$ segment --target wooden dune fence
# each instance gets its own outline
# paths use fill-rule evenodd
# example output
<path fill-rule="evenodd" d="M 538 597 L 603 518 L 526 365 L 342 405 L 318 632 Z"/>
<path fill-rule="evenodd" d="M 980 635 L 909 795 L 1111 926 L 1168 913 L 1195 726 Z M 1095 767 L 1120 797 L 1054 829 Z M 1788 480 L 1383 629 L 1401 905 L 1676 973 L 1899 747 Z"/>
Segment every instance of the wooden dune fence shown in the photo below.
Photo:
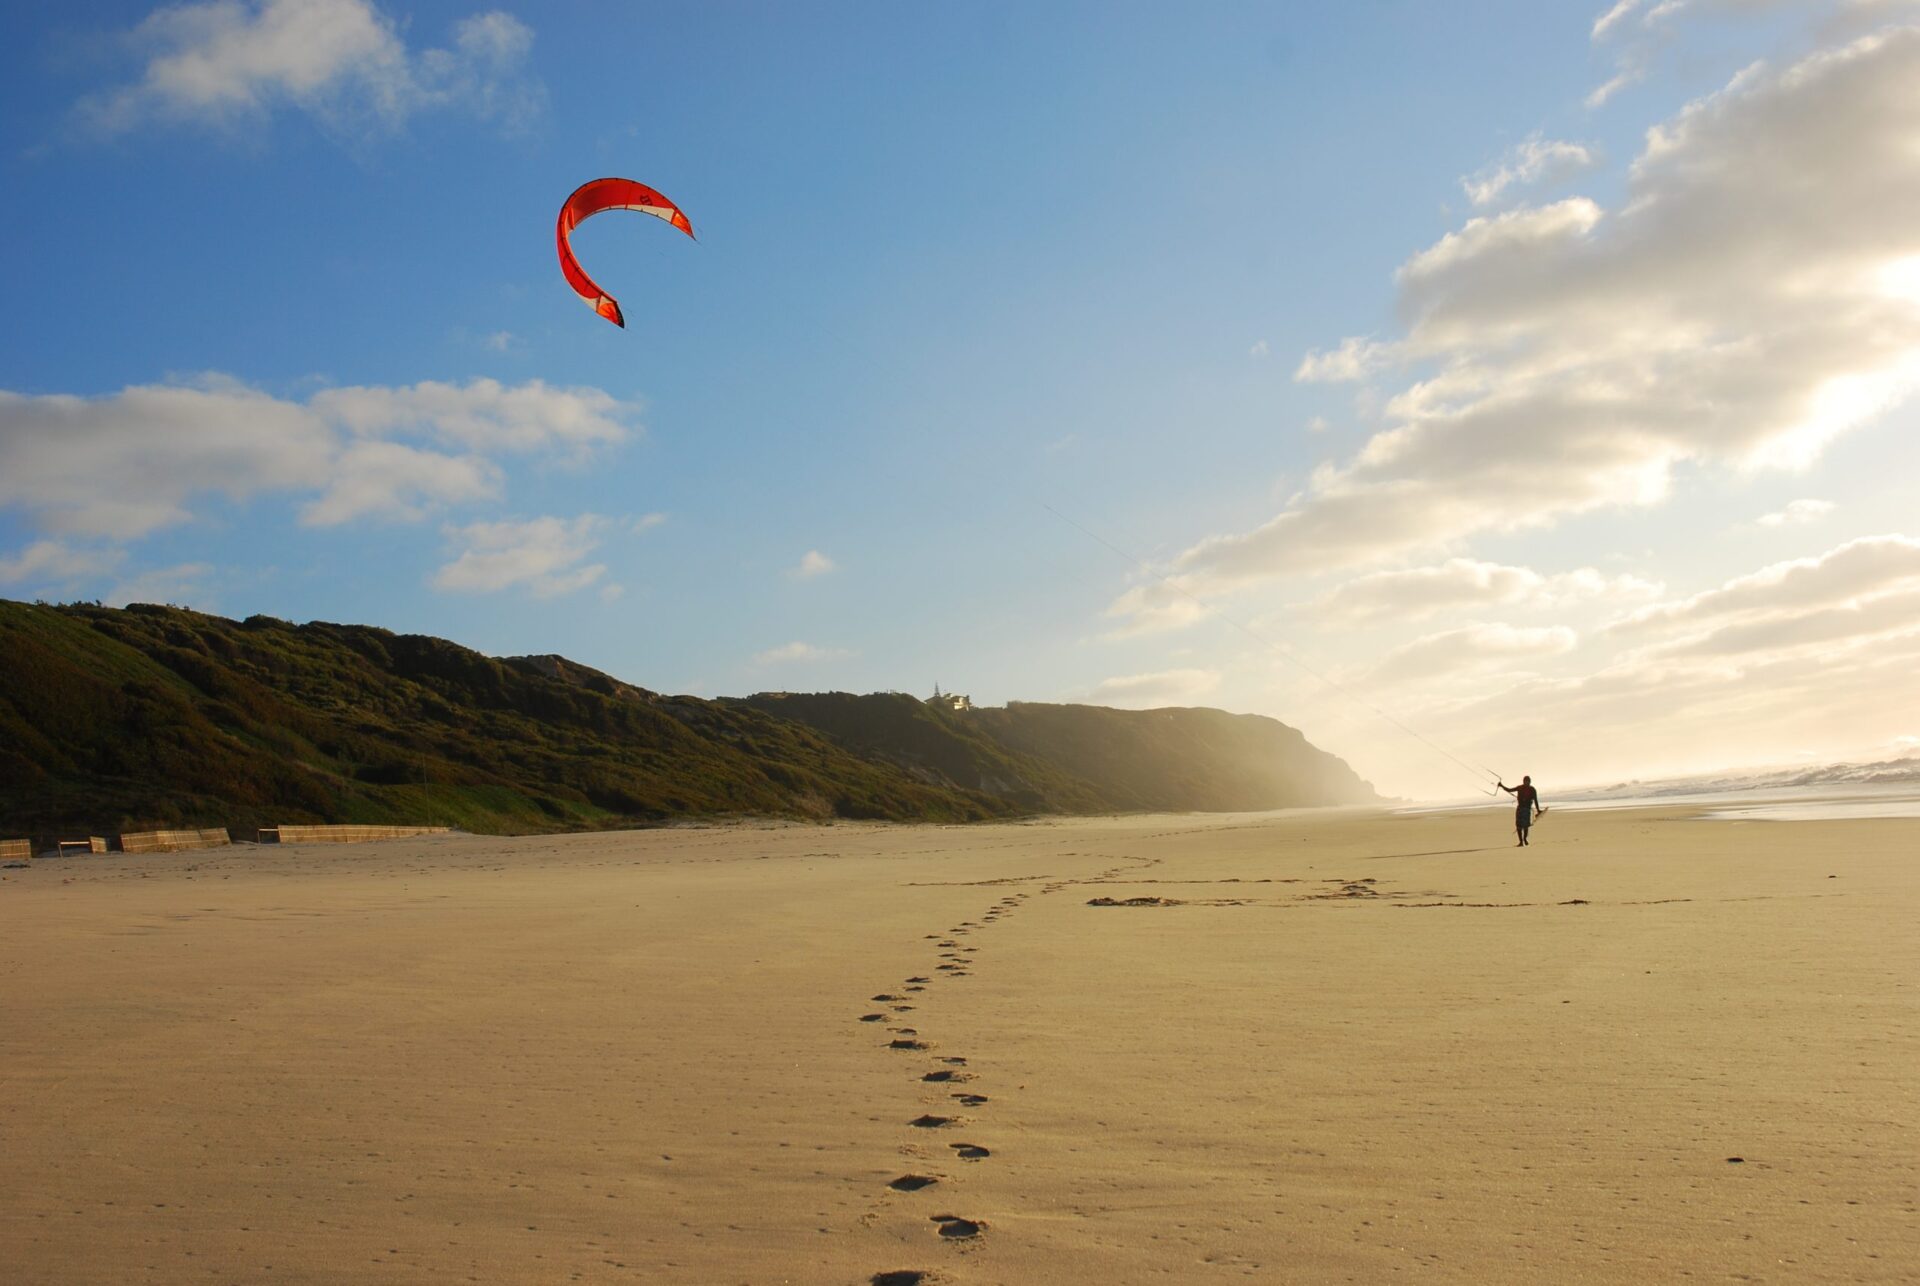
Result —
<path fill-rule="evenodd" d="M 56 844 L 56 850 L 59 855 L 80 854 L 103 854 L 109 851 L 108 840 L 99 836 L 91 836 L 84 839 L 58 840 Z"/>
<path fill-rule="evenodd" d="M 30 839 L 9 839 L 0 841 L 0 863 L 11 863 L 15 862 L 30 863 L 32 859 L 32 843 Z"/>
<path fill-rule="evenodd" d="M 260 830 L 259 838 L 261 843 L 355 843 L 448 833 L 451 828 L 443 826 L 341 825 L 284 825 Z"/>
<path fill-rule="evenodd" d="M 191 830 L 163 830 L 141 833 L 121 834 L 120 839 L 120 851 L 129 854 L 168 852 L 226 846 L 232 843 L 228 831 L 224 828 Z"/>

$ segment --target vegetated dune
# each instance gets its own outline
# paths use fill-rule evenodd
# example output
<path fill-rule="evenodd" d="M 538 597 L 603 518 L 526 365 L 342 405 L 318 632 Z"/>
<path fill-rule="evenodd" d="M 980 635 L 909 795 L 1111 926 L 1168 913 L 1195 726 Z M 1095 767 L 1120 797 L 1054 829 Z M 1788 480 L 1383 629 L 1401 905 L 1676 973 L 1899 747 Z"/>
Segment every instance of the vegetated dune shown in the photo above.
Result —
<path fill-rule="evenodd" d="M 1372 799 L 1363 782 L 1279 722 L 1210 711 L 1130 712 L 1056 706 L 1042 728 L 1020 711 L 952 711 L 897 694 L 707 699 L 654 693 L 557 656 L 496 659 L 444 640 L 368 627 L 255 616 L 241 622 L 165 606 L 0 605 L 0 829 L 49 837 L 56 832 L 316 822 L 439 824 L 485 833 L 566 830 L 724 816 L 970 821 L 1040 812 L 1081 813 L 1152 808 L 1243 809 Z"/>

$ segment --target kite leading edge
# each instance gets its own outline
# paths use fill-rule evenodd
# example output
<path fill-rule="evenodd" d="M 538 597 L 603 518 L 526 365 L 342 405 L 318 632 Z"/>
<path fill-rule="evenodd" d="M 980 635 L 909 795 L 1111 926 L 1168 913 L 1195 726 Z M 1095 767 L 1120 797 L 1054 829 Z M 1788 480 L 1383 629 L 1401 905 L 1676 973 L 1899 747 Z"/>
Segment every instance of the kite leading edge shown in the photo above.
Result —
<path fill-rule="evenodd" d="M 657 217 L 693 238 L 691 222 L 673 202 L 654 189 L 633 180 L 609 177 L 589 181 L 572 192 L 559 213 L 556 237 L 561 269 L 569 285 L 603 317 L 624 329 L 624 316 L 617 302 L 585 274 L 570 248 L 570 233 L 587 218 L 607 210 L 631 210 Z"/>

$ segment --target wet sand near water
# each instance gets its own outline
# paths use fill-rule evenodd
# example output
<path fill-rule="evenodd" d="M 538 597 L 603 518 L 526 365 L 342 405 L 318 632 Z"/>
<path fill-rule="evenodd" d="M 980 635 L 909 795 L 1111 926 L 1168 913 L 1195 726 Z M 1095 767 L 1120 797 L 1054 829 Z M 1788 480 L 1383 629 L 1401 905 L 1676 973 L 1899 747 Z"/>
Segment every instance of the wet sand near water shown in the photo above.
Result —
<path fill-rule="evenodd" d="M 741 826 L 514 839 L 439 837 L 375 844 L 60 859 L 0 877 L 0 1258 L 8 1282 L 1071 1282 L 1627 1280 L 1913 1281 L 1920 1243 L 1920 820 L 1702 821 L 1682 810 L 1548 814 L 1527 849 L 1512 848 L 1508 808 L 1479 813 L 1136 817 L 958 828 Z"/>

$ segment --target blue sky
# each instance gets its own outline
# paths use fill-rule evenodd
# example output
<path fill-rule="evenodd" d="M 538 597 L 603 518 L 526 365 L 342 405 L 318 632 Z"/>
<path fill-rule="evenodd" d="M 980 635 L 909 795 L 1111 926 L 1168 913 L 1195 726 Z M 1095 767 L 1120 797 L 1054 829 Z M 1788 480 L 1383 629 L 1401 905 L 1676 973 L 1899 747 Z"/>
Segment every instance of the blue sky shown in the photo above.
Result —
<path fill-rule="evenodd" d="M 662 691 L 958 688 L 978 698 L 1215 705 L 1283 717 L 1398 794 L 1456 794 L 1473 781 L 1271 647 L 1480 763 L 1561 781 L 1908 752 L 1915 747 L 1915 385 L 1920 366 L 1920 185 L 1887 175 L 1920 75 L 1913 6 L 1887 3 L 1155 5 L 462 6 L 337 0 L 10 8 L 0 19 L 0 280 L 0 595 L 173 601 L 225 614 L 359 621 L 449 637 L 492 653 L 560 652 Z M 550 229 L 567 191 L 604 173 L 651 182 L 688 211 L 698 245 L 643 217 L 609 213 L 574 235 L 584 265 L 626 308 L 627 331 L 600 322 L 558 277 Z"/>

